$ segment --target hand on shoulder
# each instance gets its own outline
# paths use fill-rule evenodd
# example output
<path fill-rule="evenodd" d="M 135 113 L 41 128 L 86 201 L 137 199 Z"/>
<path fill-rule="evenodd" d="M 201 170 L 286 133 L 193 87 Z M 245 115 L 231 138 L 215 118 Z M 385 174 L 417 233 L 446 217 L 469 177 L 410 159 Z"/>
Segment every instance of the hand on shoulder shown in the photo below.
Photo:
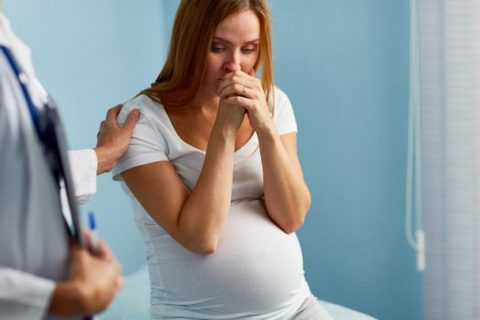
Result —
<path fill-rule="evenodd" d="M 130 111 L 123 126 L 120 126 L 117 121 L 117 118 L 123 106 L 122 105 L 118 105 L 108 110 L 105 120 L 101 122 L 99 130 L 97 134 L 97 144 L 94 149 L 97 156 L 97 175 L 111 171 L 120 157 L 124 154 L 128 147 L 129 141 L 140 115 L 140 111 L 137 109 Z"/>

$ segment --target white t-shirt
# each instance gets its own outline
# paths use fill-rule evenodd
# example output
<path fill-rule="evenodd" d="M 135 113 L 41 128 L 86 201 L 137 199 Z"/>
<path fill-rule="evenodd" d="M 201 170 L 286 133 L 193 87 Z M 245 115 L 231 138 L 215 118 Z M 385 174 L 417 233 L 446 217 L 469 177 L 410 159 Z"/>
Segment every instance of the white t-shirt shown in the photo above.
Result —
<path fill-rule="evenodd" d="M 146 242 L 151 285 L 151 314 L 153 319 L 256 319 L 283 320 L 291 317 L 311 292 L 304 278 L 303 261 L 300 245 L 295 234 L 286 234 L 271 221 L 266 212 L 263 201 L 263 174 L 257 136 L 253 134 L 249 141 L 235 153 L 231 206 L 221 240 L 215 253 L 207 256 L 194 253 L 183 247 L 155 222 L 122 182 L 123 188 L 131 198 L 135 213 L 135 220 Z M 135 129 L 127 151 L 114 170 L 114 179 L 121 180 L 120 173 L 134 167 L 158 161 L 169 161 L 174 165 L 179 176 L 189 188 L 193 188 L 201 171 L 206 153 L 186 143 L 177 134 L 162 105 L 145 96 L 138 96 L 125 104 L 118 119 L 123 123 L 128 112 L 135 108 L 141 109 L 141 115 Z M 274 92 L 275 106 L 273 120 L 280 135 L 297 131 L 296 124 L 289 98 L 277 87 Z"/>

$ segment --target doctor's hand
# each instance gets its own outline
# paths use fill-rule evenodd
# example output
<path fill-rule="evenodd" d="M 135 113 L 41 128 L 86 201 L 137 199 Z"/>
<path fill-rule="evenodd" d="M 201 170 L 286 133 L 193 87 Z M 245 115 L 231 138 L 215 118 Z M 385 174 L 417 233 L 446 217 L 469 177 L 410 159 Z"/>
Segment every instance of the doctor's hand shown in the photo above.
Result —
<path fill-rule="evenodd" d="M 59 315 L 66 316 L 84 314 L 95 314 L 105 310 L 112 301 L 114 297 L 123 284 L 123 279 L 121 275 L 121 269 L 119 264 L 109 249 L 103 241 L 98 241 L 96 245 L 97 251 L 95 257 L 75 244 L 70 247 L 70 261 L 69 272 L 67 280 L 56 284 L 51 301 L 49 312 Z"/>
<path fill-rule="evenodd" d="M 97 156 L 97 175 L 111 171 L 120 157 L 124 154 L 128 147 L 129 141 L 139 117 L 140 113 L 139 110 L 132 110 L 128 115 L 124 124 L 121 128 L 117 122 L 117 117 L 123 105 L 118 105 L 108 110 L 105 120 L 101 122 L 99 130 L 97 134 L 97 144 L 94 149 Z"/>

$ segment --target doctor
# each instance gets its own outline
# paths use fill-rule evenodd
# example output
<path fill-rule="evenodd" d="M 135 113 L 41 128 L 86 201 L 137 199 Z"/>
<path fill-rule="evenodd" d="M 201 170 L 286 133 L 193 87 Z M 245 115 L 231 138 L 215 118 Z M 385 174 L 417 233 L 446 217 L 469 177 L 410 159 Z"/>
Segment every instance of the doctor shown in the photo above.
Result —
<path fill-rule="evenodd" d="M 0 92 L 0 319 L 52 319 L 60 317 L 99 313 L 107 307 L 122 284 L 120 266 L 104 242 L 97 243 L 97 254 L 93 256 L 75 244 L 68 244 L 68 239 L 58 199 L 58 190 L 43 151 L 43 145 L 37 134 L 35 118 L 31 109 L 40 108 L 44 103 L 47 95 L 37 79 L 31 61 L 29 48 L 20 41 L 11 30 L 8 20 L 0 13 Z M 108 111 L 106 120 L 102 122 L 97 138 L 97 145 L 94 149 L 75 151 L 69 154 L 78 200 L 85 201 L 96 192 L 96 175 L 111 170 L 116 161 L 124 152 L 139 115 L 137 111 L 130 113 L 128 122 L 122 127 L 117 126 L 116 117 L 122 106 L 117 106 Z M 17 74 L 13 65 L 22 73 Z"/>

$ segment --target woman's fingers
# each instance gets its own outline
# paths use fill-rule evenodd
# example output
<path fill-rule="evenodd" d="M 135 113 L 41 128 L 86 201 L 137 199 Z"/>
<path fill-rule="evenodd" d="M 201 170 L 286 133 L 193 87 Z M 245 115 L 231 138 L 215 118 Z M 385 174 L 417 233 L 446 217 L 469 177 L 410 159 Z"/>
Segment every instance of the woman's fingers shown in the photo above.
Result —
<path fill-rule="evenodd" d="M 226 75 L 223 80 L 220 84 L 217 94 L 220 96 L 224 90 L 231 86 L 236 84 L 245 86 L 246 88 L 250 88 L 255 90 L 257 89 L 261 89 L 260 81 L 252 76 L 249 75 L 241 71 L 236 71 Z M 239 94 L 242 94 L 241 90 Z"/>
<path fill-rule="evenodd" d="M 247 98 L 251 98 L 250 99 L 255 97 L 255 91 L 251 88 L 246 85 L 237 83 L 233 83 L 235 84 L 229 85 L 230 86 L 224 88 L 219 95 L 221 99 L 225 99 L 234 96 L 239 96 Z"/>
<path fill-rule="evenodd" d="M 268 107 L 261 83 L 261 81 L 246 73 L 239 71 L 234 72 L 226 75 L 224 79 L 220 85 L 218 94 L 223 101 L 227 104 L 239 107 L 245 110 L 248 114 L 249 119 L 253 129 L 256 131 L 260 128 L 267 127 L 271 121 Z"/>
<path fill-rule="evenodd" d="M 248 111 L 252 110 L 255 104 L 254 100 L 245 97 L 239 96 L 232 96 L 224 100 L 226 104 L 233 105 L 240 107 Z"/>

